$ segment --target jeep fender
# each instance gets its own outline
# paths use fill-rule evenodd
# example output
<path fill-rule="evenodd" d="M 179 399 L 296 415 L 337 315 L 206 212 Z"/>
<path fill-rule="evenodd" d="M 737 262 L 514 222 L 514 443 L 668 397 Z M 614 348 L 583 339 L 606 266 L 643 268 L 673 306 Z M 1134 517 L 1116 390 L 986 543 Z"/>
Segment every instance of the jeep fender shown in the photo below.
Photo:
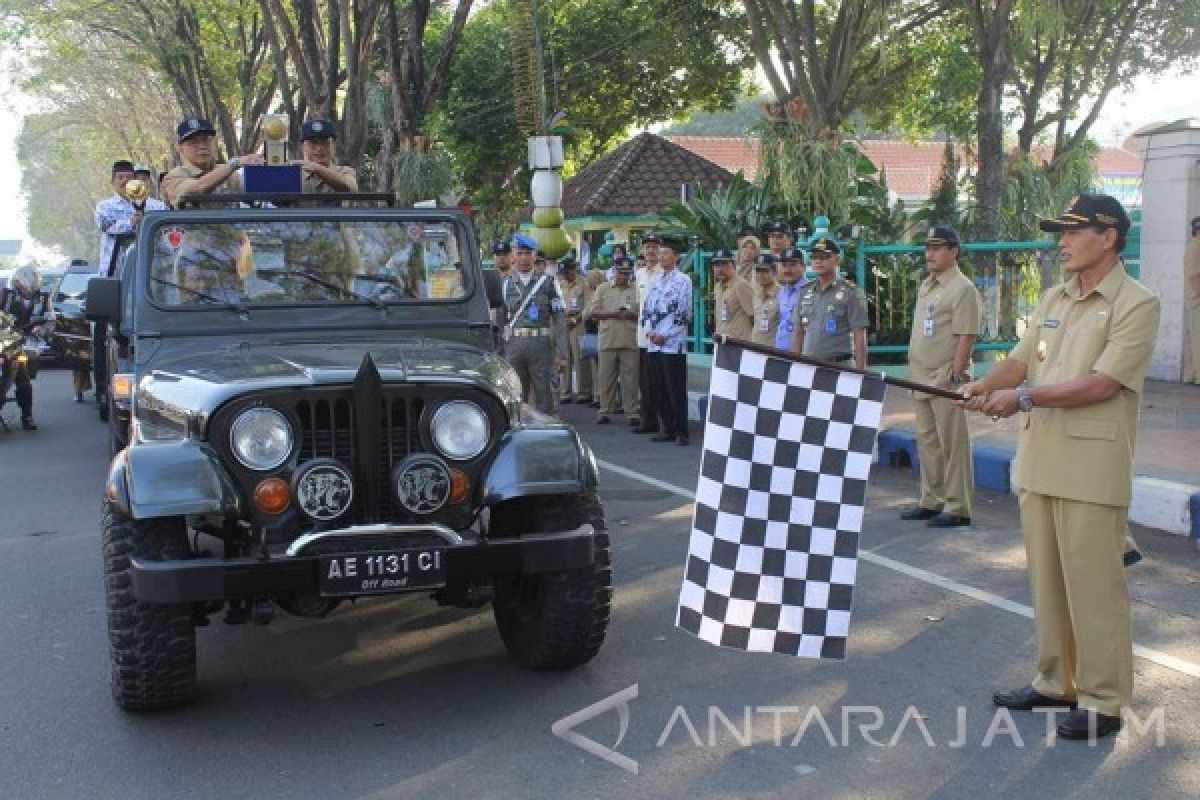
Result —
<path fill-rule="evenodd" d="M 144 444 L 132 444 L 117 455 L 111 464 L 106 487 L 106 497 L 123 513 L 137 520 L 181 515 L 213 513 L 240 515 L 241 501 L 236 486 L 209 446 L 191 441 L 179 442 Z"/>
<path fill-rule="evenodd" d="M 594 454 L 573 429 L 563 427 L 514 429 L 504 435 L 483 479 L 483 503 L 489 506 L 518 497 L 540 495 L 574 495 L 599 485 Z"/>

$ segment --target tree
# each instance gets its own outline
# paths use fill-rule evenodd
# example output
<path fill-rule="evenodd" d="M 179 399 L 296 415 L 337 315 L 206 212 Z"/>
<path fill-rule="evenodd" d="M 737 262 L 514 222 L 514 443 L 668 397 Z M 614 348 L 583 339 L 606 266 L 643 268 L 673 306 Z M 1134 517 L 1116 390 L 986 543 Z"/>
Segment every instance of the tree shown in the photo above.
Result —
<path fill-rule="evenodd" d="M 801 125 L 811 138 L 838 139 L 843 123 L 857 110 L 870 107 L 901 91 L 905 82 L 922 61 L 920 39 L 929 26 L 945 14 L 951 4 L 942 0 L 841 0 L 835 3 L 818 3 L 814 0 L 786 3 L 781 0 L 743 0 L 750 36 L 750 46 L 779 103 L 779 114 Z"/>
<path fill-rule="evenodd" d="M 956 150 L 955 142 L 947 140 L 944 146 L 942 161 L 936 188 L 923 208 L 916 213 L 915 219 L 927 222 L 930 225 L 944 224 L 956 227 L 960 226 L 959 187 L 959 173 L 961 166 Z"/>
<path fill-rule="evenodd" d="M 567 138 L 567 174 L 579 164 L 587 163 L 623 140 L 631 128 L 682 117 L 698 108 L 729 108 L 744 91 L 743 75 L 753 61 L 739 50 L 739 22 L 728 3 L 702 0 L 643 0 L 637 4 L 616 0 L 558 0 L 540 7 L 537 28 L 542 47 L 547 109 L 566 111 L 574 133 Z M 526 147 L 514 106 L 512 42 L 503 4 L 491 3 L 472 15 L 464 28 L 459 54 L 451 68 L 450 87 L 436 126 L 465 184 L 473 188 L 472 203 L 487 216 L 505 215 L 524 199 Z"/>
<path fill-rule="evenodd" d="M 1010 63 L 1010 38 L 1016 0 L 971 0 L 965 6 L 973 36 L 975 50 L 982 72 L 976 100 L 977 168 L 973 229 L 974 237 L 986 241 L 994 241 L 999 235 L 1001 203 L 1004 191 L 1004 121 L 1002 104 Z"/>
<path fill-rule="evenodd" d="M 663 131 L 663 135 L 724 136 L 749 136 L 753 128 L 763 120 L 765 108 L 771 99 L 765 95 L 753 95 L 739 99 L 733 109 L 726 111 L 712 111 L 698 110 L 681 122 L 669 126 Z"/>

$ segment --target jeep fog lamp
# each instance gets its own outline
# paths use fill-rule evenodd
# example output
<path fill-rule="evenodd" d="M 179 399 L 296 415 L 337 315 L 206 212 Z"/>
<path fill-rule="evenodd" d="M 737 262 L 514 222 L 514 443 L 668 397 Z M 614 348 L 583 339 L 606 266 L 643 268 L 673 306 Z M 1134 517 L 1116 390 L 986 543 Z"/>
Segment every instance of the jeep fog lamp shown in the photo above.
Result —
<path fill-rule="evenodd" d="M 281 412 L 269 408 L 252 408 L 239 415 L 231 427 L 230 442 L 233 454 L 242 465 L 253 470 L 264 471 L 277 468 L 286 461 L 292 451 L 293 437 L 290 424 Z"/>
<path fill-rule="evenodd" d="M 433 416 L 431 424 L 431 436 L 434 444 L 441 454 L 451 460 L 466 461 L 477 457 L 487 446 L 490 426 L 487 416 L 480 407 L 469 401 L 457 400 L 444 403 Z"/>

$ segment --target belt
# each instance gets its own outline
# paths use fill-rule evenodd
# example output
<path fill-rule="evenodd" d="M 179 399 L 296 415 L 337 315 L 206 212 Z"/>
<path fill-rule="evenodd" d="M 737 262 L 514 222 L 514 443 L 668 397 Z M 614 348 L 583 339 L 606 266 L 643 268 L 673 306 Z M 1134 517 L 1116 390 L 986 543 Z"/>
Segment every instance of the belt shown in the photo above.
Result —
<path fill-rule="evenodd" d="M 522 328 L 514 328 L 513 335 L 517 337 L 536 337 L 551 336 L 551 328 L 541 328 L 526 327 Z"/>

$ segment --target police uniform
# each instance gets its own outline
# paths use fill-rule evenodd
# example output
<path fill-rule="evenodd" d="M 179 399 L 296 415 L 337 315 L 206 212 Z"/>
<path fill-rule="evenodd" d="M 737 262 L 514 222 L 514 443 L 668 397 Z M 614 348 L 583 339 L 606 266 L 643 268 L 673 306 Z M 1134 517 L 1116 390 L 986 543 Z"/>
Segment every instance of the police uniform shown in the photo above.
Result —
<path fill-rule="evenodd" d="M 868 320 L 865 293 L 848 278 L 838 277 L 823 289 L 818 282 L 813 282 L 800 290 L 800 298 L 794 312 L 794 323 L 804 330 L 802 354 L 833 363 L 853 362 L 853 330 L 868 327 Z"/>
<path fill-rule="evenodd" d="M 756 281 L 754 287 L 754 303 L 752 341 L 761 345 L 775 346 L 779 322 L 779 308 L 778 301 L 779 283 L 774 283 L 768 288 L 764 290 Z M 773 257 L 768 254 L 761 254 L 756 263 L 755 271 L 772 270 Z"/>
<path fill-rule="evenodd" d="M 1038 670 L 1032 687 L 1043 696 L 1078 699 L 1079 707 L 1115 718 L 1131 703 L 1133 674 L 1129 597 L 1121 559 L 1131 494 L 1133 456 L 1139 404 L 1162 313 L 1158 298 L 1118 264 L 1083 298 L 1078 275 L 1046 292 L 1011 357 L 1027 366 L 1026 385 L 1032 389 L 1099 373 L 1117 380 L 1121 388 L 1111 399 L 1076 408 L 1034 408 L 1031 396 L 1025 395 L 1013 476 L 1020 489 L 1019 501 L 1033 597 L 1038 648 Z M 1056 231 L 1099 223 L 1127 231 L 1129 219 L 1114 198 L 1083 195 L 1060 218 L 1042 221 L 1043 230 Z"/>
<path fill-rule="evenodd" d="M 519 272 L 514 269 L 504 283 L 504 298 L 508 316 L 506 328 L 510 335 L 505 347 L 506 358 L 517 371 L 526 394 L 540 411 L 551 415 L 555 410 L 555 402 L 552 386 L 555 359 L 566 356 L 566 333 L 562 302 L 553 280 L 533 269 L 528 273 L 529 281 L 523 281 Z M 532 294 L 529 302 L 525 304 L 525 297 Z"/>
<path fill-rule="evenodd" d="M 1186 246 L 1184 260 L 1185 327 L 1186 332 L 1183 381 L 1200 384 L 1200 216 L 1192 221 L 1193 234 Z"/>
<path fill-rule="evenodd" d="M 571 402 L 572 374 L 576 376 L 579 391 L 578 402 L 591 402 L 593 392 L 592 377 L 582 357 L 581 338 L 584 332 L 583 315 L 587 308 L 590 295 L 587 283 L 576 274 L 574 280 L 569 282 L 560 278 L 558 286 L 560 291 L 566 320 L 566 332 L 568 361 L 563 375 L 560 402 Z"/>
<path fill-rule="evenodd" d="M 909 375 L 913 380 L 947 389 L 956 386 L 951 377 L 959 336 L 978 336 L 981 317 L 981 299 L 978 290 L 956 265 L 939 275 L 931 274 L 919 285 L 909 345 Z M 965 411 L 949 399 L 915 393 L 914 404 L 921 487 L 920 508 L 962 518 L 971 518 L 973 486 L 971 447 Z M 958 246 L 958 235 L 948 226 L 935 226 L 925 243 Z M 970 373 L 969 356 L 965 372 Z"/>
<path fill-rule="evenodd" d="M 753 285 L 735 273 L 728 281 L 717 281 L 714 285 L 714 297 L 715 333 L 749 341 L 754 323 L 754 299 Z M 733 252 L 726 250 L 719 250 L 714 256 L 714 260 L 727 260 L 733 262 Z"/>
<path fill-rule="evenodd" d="M 186 163 L 172 169 L 165 174 L 160 182 L 160 192 L 164 201 L 172 206 L 178 205 L 178 189 L 186 181 L 201 177 L 209 172 Z M 215 130 L 210 122 L 202 118 L 189 118 L 182 121 L 177 129 L 177 141 L 181 142 L 192 136 L 202 134 L 214 134 Z M 213 193 L 242 193 L 244 188 L 240 172 L 235 169 L 222 185 L 215 189 Z M 214 168 L 222 165 L 215 163 Z"/>
<path fill-rule="evenodd" d="M 629 311 L 635 315 L 628 319 L 602 319 L 598 321 L 599 381 L 600 416 L 603 418 L 621 408 L 630 420 L 640 416 L 637 335 L 637 290 L 631 280 L 625 287 L 619 287 L 613 282 L 603 283 L 594 291 L 586 313 Z M 632 267 L 617 267 L 632 279 Z"/>

